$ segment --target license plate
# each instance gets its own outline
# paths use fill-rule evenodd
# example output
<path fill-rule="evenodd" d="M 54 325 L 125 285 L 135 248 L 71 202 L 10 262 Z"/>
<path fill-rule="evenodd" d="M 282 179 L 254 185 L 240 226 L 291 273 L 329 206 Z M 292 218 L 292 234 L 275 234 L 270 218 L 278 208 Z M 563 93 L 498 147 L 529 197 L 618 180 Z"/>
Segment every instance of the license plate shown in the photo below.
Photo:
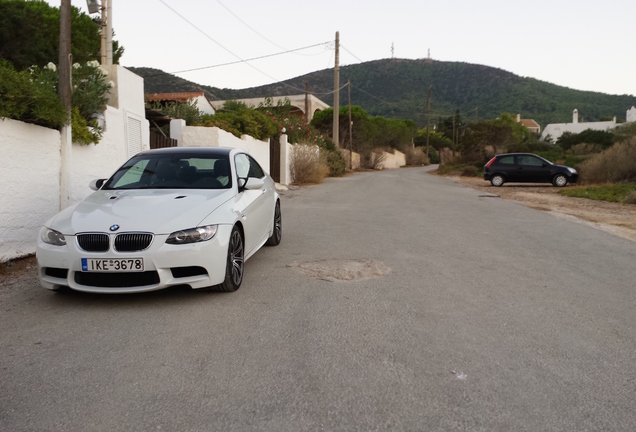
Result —
<path fill-rule="evenodd" d="M 143 272 L 144 270 L 143 258 L 119 259 L 90 259 L 82 258 L 81 260 L 83 272 Z"/>

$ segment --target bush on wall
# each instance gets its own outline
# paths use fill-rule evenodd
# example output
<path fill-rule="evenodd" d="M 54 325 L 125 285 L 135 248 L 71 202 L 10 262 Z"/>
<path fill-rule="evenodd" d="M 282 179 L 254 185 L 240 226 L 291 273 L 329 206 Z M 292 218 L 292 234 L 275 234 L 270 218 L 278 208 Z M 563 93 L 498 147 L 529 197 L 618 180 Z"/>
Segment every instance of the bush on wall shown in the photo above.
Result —
<path fill-rule="evenodd" d="M 69 122 L 68 115 L 62 104 L 57 91 L 59 78 L 57 68 L 52 62 L 42 68 L 33 66 L 23 71 L 16 71 L 11 63 L 0 59 L 0 118 L 9 118 L 50 128 L 59 129 Z M 102 129 L 92 116 L 96 113 L 104 110 L 108 99 L 108 92 L 114 83 L 106 81 L 107 72 L 101 69 L 98 62 L 92 61 L 82 65 L 74 63 L 72 74 L 72 94 L 71 99 L 72 111 L 71 120 L 73 141 L 82 144 L 98 143 L 102 135 Z"/>

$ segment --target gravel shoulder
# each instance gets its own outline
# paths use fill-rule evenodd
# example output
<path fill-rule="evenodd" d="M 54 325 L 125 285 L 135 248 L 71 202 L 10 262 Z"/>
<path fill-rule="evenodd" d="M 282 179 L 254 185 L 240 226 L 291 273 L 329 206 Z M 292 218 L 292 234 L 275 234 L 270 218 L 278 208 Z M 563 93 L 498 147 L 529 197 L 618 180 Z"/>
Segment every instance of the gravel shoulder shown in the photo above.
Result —
<path fill-rule="evenodd" d="M 636 242 L 636 205 L 631 205 L 563 196 L 558 193 L 562 189 L 546 184 L 517 184 L 511 185 L 507 184 L 498 188 L 492 186 L 481 178 L 477 177 L 470 177 L 448 176 L 453 180 L 460 184 L 473 188 L 502 199 L 514 200 L 534 209 L 550 212 L 556 216 L 570 219 L 574 221 L 587 224 L 620 237 Z"/>

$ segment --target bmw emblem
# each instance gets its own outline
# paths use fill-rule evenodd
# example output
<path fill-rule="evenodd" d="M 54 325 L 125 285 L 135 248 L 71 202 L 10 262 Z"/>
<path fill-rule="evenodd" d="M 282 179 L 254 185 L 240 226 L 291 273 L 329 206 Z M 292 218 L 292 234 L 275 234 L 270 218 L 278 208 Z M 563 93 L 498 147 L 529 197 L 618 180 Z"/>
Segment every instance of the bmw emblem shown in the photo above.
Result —
<path fill-rule="evenodd" d="M 110 231 L 115 232 L 113 231 L 117 231 L 120 227 L 119 225 L 115 224 L 110 227 Z"/>

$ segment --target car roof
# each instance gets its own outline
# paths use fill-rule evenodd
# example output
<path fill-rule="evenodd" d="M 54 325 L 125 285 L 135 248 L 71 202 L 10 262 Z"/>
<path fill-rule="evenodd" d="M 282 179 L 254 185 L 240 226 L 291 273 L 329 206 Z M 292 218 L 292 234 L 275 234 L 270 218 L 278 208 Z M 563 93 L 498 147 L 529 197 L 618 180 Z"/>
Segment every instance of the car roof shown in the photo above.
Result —
<path fill-rule="evenodd" d="M 138 154 L 141 155 L 156 154 L 167 155 L 198 154 L 212 156 L 226 156 L 230 154 L 233 149 L 224 147 L 170 147 L 166 148 L 147 150 Z"/>

